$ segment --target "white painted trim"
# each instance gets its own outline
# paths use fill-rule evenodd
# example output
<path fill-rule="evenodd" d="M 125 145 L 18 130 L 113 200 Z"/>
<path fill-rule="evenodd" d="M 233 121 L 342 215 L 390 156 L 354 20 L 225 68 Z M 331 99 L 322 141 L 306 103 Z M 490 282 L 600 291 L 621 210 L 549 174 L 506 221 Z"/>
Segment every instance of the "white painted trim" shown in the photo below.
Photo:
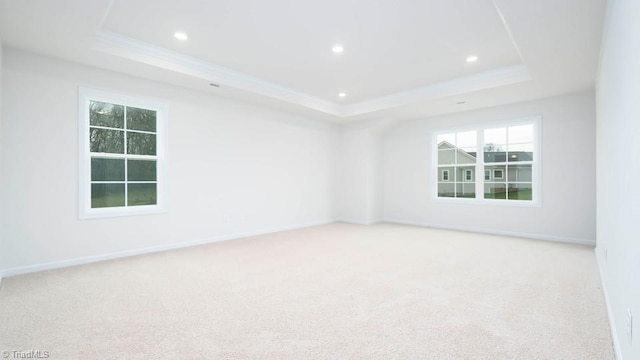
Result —
<path fill-rule="evenodd" d="M 287 102 L 339 117 L 349 117 L 400 106 L 416 102 L 430 100 L 523 82 L 532 80 L 527 67 L 521 64 L 495 69 L 472 75 L 458 78 L 367 100 L 344 106 L 336 102 L 328 101 L 318 97 L 214 64 L 101 28 L 96 33 L 93 49 L 119 57 L 202 79 L 203 83 L 212 82 Z"/>
<path fill-rule="evenodd" d="M 345 106 L 340 115 L 344 117 L 359 115 L 418 102 L 453 96 L 481 90 L 514 84 L 531 80 L 532 79 L 525 65 L 515 65 L 485 72 L 438 83 L 410 90 L 368 100 L 363 101 Z"/>
<path fill-rule="evenodd" d="M 336 217 L 335 222 L 339 222 L 364 225 L 369 225 L 381 222 L 384 220 L 380 219 L 375 219 L 367 220 L 363 219 L 343 218 L 337 218 Z"/>
<path fill-rule="evenodd" d="M 144 97 L 137 97 L 104 90 L 100 90 L 79 86 L 78 91 L 78 176 L 79 193 L 78 214 L 79 219 L 90 219 L 122 216 L 156 214 L 167 212 L 166 176 L 167 172 L 166 168 L 167 164 L 166 158 L 168 119 L 168 106 L 161 101 Z M 157 204 L 146 206 L 131 206 L 100 208 L 91 208 L 91 155 L 98 155 L 90 152 L 89 133 L 89 101 L 97 101 L 122 105 L 128 107 L 134 107 L 155 110 L 157 115 L 156 122 L 156 145 L 157 153 L 153 156 L 146 156 L 125 154 L 99 154 L 100 157 L 111 157 L 125 159 L 143 159 L 147 158 L 155 160 L 157 164 L 157 177 L 156 181 L 157 197 Z"/>
<path fill-rule="evenodd" d="M 253 231 L 223 235 L 207 238 L 188 241 L 120 251 L 104 254 L 70 259 L 5 269 L 0 271 L 0 277 L 5 277 L 73 266 L 139 255 L 159 252 L 176 249 L 180 249 L 212 243 L 273 233 L 329 224 L 334 222 L 334 220 L 325 220 L 316 222 L 287 226 L 278 227 Z"/>
<path fill-rule="evenodd" d="M 614 317 L 610 299 L 608 293 L 608 289 L 607 282 L 605 274 L 605 261 L 603 261 L 600 255 L 601 252 L 597 246 L 594 250 L 597 264 L 598 266 L 601 282 L 601 286 L 605 301 L 609 323 L 612 340 L 616 360 L 623 360 L 621 349 L 620 342 Z"/>
<path fill-rule="evenodd" d="M 463 182 L 474 182 L 473 171 L 470 169 L 464 169 L 463 174 Z M 469 174 L 469 178 L 467 178 L 467 174 Z"/>
<path fill-rule="evenodd" d="M 473 227 L 429 223 L 427 222 L 413 221 L 384 217 L 384 222 L 416 226 L 449 230 L 480 233 L 486 234 L 524 238 L 574 244 L 590 246 L 595 246 L 596 244 L 595 240 L 583 239 L 558 236 L 553 235 L 535 234 L 512 231 L 505 231 L 493 229 Z"/>
<path fill-rule="evenodd" d="M 450 182 L 450 173 L 448 169 L 442 169 L 441 174 L 441 176 L 442 182 Z M 446 175 L 446 180 L 445 177 L 445 173 Z"/>
<path fill-rule="evenodd" d="M 594 246 L 596 241 L 556 236 L 504 231 L 480 228 L 457 226 L 452 226 L 421 222 L 403 220 L 385 217 L 384 219 L 362 220 L 363 219 L 340 218 L 303 224 L 294 225 L 247 232 L 230 234 L 195 240 L 121 251 L 104 254 L 44 263 L 0 270 L 0 286 L 3 277 L 11 276 L 61 268 L 139 255 L 203 245 L 218 242 L 273 233 L 317 226 L 338 222 L 365 225 L 369 225 L 382 222 L 451 230 L 473 232 L 488 234 L 526 238 L 566 243 Z"/>
<path fill-rule="evenodd" d="M 288 102 L 336 116 L 340 116 L 343 108 L 338 104 L 298 91 L 211 63 L 141 41 L 110 31 L 102 29 L 96 33 L 94 49 L 103 52 L 120 57 L 202 79 L 203 83 L 216 83 Z"/>

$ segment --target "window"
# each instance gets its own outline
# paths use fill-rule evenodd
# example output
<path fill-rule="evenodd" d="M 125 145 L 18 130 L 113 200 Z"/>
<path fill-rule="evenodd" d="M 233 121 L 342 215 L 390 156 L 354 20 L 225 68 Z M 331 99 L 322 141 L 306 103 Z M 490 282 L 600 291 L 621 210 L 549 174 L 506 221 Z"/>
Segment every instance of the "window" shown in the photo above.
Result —
<path fill-rule="evenodd" d="M 164 135 L 166 116 L 166 108 L 162 105 L 151 101 L 126 97 L 89 89 L 80 89 L 79 101 L 80 105 L 79 117 L 80 139 L 80 218 L 88 218 L 164 212 L 163 180 L 164 158 Z"/>
<path fill-rule="evenodd" d="M 472 170 L 468 169 L 465 169 L 465 176 L 464 174 L 465 181 L 472 181 L 472 174 L 473 174 Z"/>
<path fill-rule="evenodd" d="M 442 181 L 449 181 L 449 170 L 442 170 Z"/>
<path fill-rule="evenodd" d="M 539 161 L 539 116 L 497 124 L 487 125 L 461 131 L 442 131 L 434 134 L 435 150 L 434 167 L 440 172 L 447 171 L 447 180 L 442 175 L 436 183 L 434 193 L 437 198 L 465 198 L 465 201 L 486 201 L 526 205 L 535 205 L 539 203 L 540 196 L 538 175 Z M 485 175 L 476 179 L 474 175 L 476 170 Z"/>

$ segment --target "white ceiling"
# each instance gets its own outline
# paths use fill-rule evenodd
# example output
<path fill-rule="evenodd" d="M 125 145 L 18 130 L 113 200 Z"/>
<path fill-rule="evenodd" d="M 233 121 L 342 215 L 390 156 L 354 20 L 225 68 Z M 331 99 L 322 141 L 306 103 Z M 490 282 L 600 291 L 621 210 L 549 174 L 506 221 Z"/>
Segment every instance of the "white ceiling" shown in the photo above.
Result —
<path fill-rule="evenodd" d="M 605 0 L 326 0 L 319 2 L 284 0 L 183 0 L 179 2 L 164 0 L 32 0 L 28 1 L 0 0 L 0 35 L 5 45 L 217 94 L 241 99 L 338 122 L 371 118 L 418 117 L 509 103 L 593 88 L 603 19 Z M 189 40 L 181 42 L 172 36 L 178 30 L 188 32 Z M 334 54 L 330 48 L 338 42 L 344 46 L 344 53 Z M 479 61 L 469 64 L 464 58 L 477 54 Z M 209 86 L 210 82 L 221 84 L 220 89 Z M 346 97 L 338 98 L 339 91 L 347 93 Z"/>

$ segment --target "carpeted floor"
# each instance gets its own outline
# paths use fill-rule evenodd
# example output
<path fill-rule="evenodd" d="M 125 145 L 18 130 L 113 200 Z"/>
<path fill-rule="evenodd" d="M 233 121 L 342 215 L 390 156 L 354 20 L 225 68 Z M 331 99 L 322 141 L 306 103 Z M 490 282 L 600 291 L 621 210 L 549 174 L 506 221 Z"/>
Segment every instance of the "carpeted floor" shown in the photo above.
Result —
<path fill-rule="evenodd" d="M 531 240 L 385 224 L 367 226 L 339 223 L 166 252 L 7 278 L 0 289 L 0 350 L 48 350 L 51 359 L 469 359 L 517 359 L 606 360 L 615 358 L 593 248 Z"/>

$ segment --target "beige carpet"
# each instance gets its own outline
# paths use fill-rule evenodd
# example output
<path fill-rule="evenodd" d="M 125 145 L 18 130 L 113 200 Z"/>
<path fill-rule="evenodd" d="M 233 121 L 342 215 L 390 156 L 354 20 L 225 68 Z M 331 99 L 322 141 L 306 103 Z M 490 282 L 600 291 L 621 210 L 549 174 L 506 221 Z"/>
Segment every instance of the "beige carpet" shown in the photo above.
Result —
<path fill-rule="evenodd" d="M 16 277 L 5 278 L 0 293 L 0 350 L 49 350 L 51 359 L 489 359 L 524 359 L 601 360 L 614 359 L 604 301 L 592 248 L 539 241 L 385 224 L 369 226 L 334 224 L 316 227 Z"/>

